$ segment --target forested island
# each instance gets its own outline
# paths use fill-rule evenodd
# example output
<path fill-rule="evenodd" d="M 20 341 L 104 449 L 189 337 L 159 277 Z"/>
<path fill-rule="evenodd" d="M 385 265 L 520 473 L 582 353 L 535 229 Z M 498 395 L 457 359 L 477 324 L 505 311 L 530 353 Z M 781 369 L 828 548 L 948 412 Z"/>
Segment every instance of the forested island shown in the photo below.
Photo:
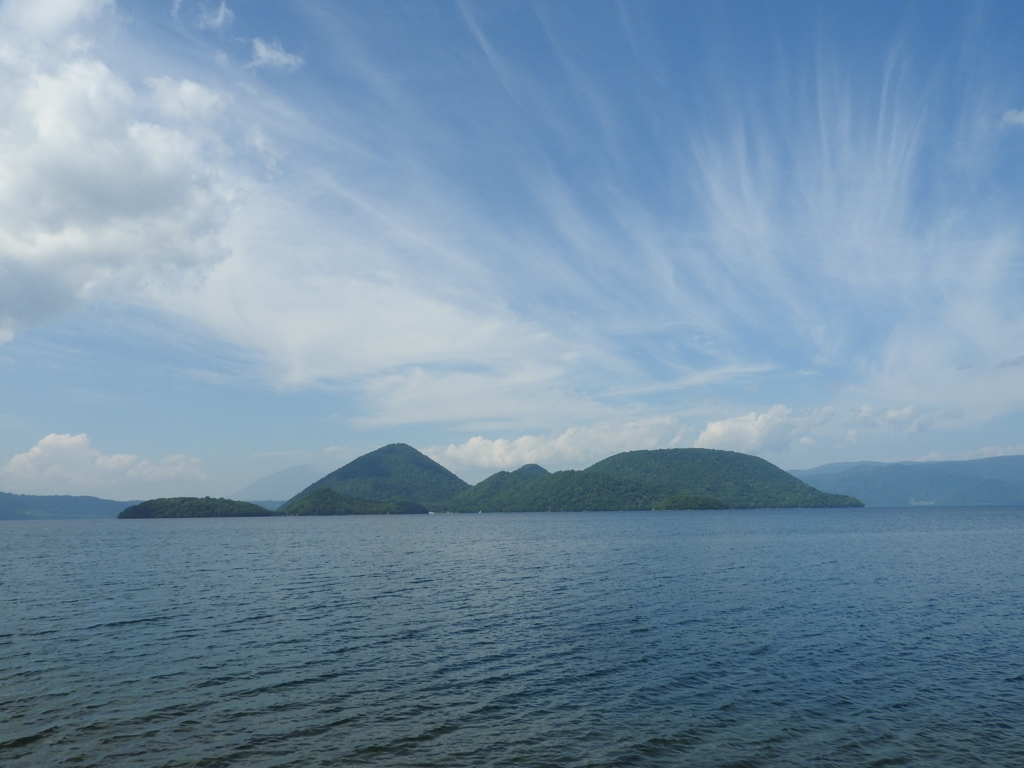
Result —
<path fill-rule="evenodd" d="M 121 519 L 218 517 L 237 517 L 272 516 L 278 514 L 257 504 L 221 498 L 200 497 L 175 497 L 154 499 L 138 503 L 125 509 L 117 517 Z"/>
<path fill-rule="evenodd" d="M 275 511 L 250 503 L 219 499 L 158 499 L 131 506 L 118 516 L 122 518 L 276 516 L 315 516 L 369 514 L 425 514 L 429 512 L 523 512 L 715 509 L 860 507 L 864 504 L 852 496 L 822 492 L 762 459 L 741 453 L 707 449 L 670 449 L 626 452 L 609 457 L 586 469 L 551 472 L 533 463 L 512 472 L 500 471 L 473 486 L 407 444 L 392 444 L 361 456 L 310 485 Z"/>

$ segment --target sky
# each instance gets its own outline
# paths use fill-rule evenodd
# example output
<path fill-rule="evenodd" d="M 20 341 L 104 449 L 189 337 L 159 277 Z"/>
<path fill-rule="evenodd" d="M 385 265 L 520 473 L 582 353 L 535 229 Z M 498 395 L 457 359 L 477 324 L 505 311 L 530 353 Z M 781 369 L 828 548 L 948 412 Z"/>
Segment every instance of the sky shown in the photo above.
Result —
<path fill-rule="evenodd" d="M 326 472 L 386 443 L 408 442 L 470 482 L 535 461 L 550 470 L 582 468 L 617 451 L 691 446 L 746 451 L 790 470 L 839 461 L 961 459 L 1024 453 L 1024 3 L 1011 2 L 758 2 L 418 0 L 388 1 L 4 0 L 0 6 L 0 491 L 131 499 L 173 495 L 228 495 L 270 473 L 301 464 Z"/>

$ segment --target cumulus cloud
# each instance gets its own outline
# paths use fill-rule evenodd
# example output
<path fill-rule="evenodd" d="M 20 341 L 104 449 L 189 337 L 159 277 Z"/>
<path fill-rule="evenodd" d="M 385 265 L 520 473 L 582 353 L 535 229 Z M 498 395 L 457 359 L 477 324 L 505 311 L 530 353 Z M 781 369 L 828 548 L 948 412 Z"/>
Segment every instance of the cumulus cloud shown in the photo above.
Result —
<path fill-rule="evenodd" d="M 234 13 L 226 4 L 226 2 L 222 2 L 215 10 L 203 7 L 196 21 L 196 26 L 202 29 L 220 29 L 231 25 L 234 18 Z"/>
<path fill-rule="evenodd" d="M 0 485 L 8 492 L 42 495 L 83 495 L 104 494 L 127 498 L 152 495 L 169 490 L 173 493 L 204 479 L 199 460 L 182 455 L 170 455 L 155 461 L 132 454 L 105 454 L 94 448 L 86 434 L 73 435 L 52 433 L 46 436 L 28 451 L 14 456 L 0 471 Z"/>
<path fill-rule="evenodd" d="M 493 439 L 477 436 L 463 443 L 425 448 L 425 453 L 440 463 L 448 465 L 497 469 L 514 469 L 525 464 L 536 463 L 551 469 L 582 467 L 616 453 L 624 451 L 678 446 L 688 429 L 672 416 L 662 416 L 615 424 L 605 424 L 569 429 L 555 436 L 525 435 L 511 440 L 503 438 Z"/>
<path fill-rule="evenodd" d="M 223 253 L 216 239 L 229 214 L 232 191 L 211 155 L 219 148 L 199 133 L 150 119 L 154 100 L 160 112 L 176 119 L 208 115 L 216 108 L 219 96 L 195 83 L 162 78 L 150 80 L 151 93 L 138 91 L 59 26 L 57 43 L 37 51 L 38 33 L 8 26 L 0 31 L 12 34 L 0 53 L 0 341 L 9 339 L 18 328 L 40 323 L 113 287 L 126 288 L 216 261 Z M 103 6 L 103 3 L 39 3 L 72 20 Z M 8 22 L 8 5 L 0 22 Z"/>
<path fill-rule="evenodd" d="M 253 57 L 248 66 L 252 68 L 268 67 L 284 69 L 296 69 L 303 64 L 303 59 L 297 55 L 286 52 L 279 41 L 275 40 L 269 43 L 256 37 L 253 41 Z"/>
<path fill-rule="evenodd" d="M 807 432 L 829 420 L 834 414 L 834 408 L 826 408 L 796 413 L 784 405 L 775 405 L 763 413 L 752 412 L 745 415 L 708 423 L 695 442 L 695 447 L 723 449 L 744 452 L 757 452 L 761 450 L 785 450 L 797 439 L 804 445 L 813 445 L 813 437 L 809 443 L 804 439 Z"/>

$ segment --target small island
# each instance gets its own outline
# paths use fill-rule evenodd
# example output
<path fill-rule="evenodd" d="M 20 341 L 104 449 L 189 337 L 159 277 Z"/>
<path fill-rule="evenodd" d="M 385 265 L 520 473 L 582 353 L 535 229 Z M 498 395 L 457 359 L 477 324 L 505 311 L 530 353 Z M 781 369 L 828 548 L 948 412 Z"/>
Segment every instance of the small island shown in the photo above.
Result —
<path fill-rule="evenodd" d="M 182 518 L 203 517 L 258 517 L 273 516 L 277 513 L 256 504 L 221 498 L 201 497 L 177 497 L 173 498 L 160 498 L 142 502 L 126 508 L 118 514 L 118 519 Z"/>

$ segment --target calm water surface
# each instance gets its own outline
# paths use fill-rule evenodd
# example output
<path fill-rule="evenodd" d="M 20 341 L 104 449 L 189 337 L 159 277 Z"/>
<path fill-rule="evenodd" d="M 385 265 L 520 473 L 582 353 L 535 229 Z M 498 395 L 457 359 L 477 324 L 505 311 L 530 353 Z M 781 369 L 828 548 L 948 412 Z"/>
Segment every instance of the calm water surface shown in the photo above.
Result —
<path fill-rule="evenodd" d="M 1024 755 L 1024 509 L 811 510 L 183 520 L 0 522 L 0 760 L 7 766 L 913 766 L 1020 766 Z"/>

